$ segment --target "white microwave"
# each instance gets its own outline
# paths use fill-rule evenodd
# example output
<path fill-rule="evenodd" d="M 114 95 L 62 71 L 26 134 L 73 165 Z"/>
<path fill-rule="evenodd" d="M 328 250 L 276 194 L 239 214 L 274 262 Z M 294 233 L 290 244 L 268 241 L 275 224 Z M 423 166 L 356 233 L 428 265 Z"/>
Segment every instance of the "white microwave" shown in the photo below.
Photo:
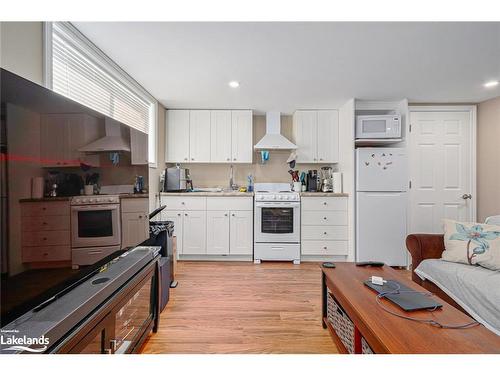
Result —
<path fill-rule="evenodd" d="M 356 117 L 356 139 L 379 138 L 401 138 L 401 115 L 361 115 Z"/>

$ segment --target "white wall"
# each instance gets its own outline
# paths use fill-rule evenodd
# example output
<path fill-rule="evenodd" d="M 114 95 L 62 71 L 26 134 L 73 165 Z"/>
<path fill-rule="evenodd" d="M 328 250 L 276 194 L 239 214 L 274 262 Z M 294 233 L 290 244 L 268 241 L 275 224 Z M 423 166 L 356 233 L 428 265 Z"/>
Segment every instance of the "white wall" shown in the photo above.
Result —
<path fill-rule="evenodd" d="M 43 22 L 0 22 L 0 66 L 14 73 L 32 81 L 38 84 L 43 84 Z"/>

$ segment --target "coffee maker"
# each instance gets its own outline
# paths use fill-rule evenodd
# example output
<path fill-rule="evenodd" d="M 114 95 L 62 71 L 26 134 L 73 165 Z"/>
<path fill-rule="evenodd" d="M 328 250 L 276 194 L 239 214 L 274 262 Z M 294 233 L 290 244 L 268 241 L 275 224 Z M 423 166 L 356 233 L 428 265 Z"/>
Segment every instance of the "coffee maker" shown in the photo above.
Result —
<path fill-rule="evenodd" d="M 321 191 L 324 192 L 333 192 L 333 171 L 332 167 L 326 166 L 321 168 L 321 174 L 320 178 L 321 182 Z"/>
<path fill-rule="evenodd" d="M 310 192 L 314 192 L 318 191 L 319 185 L 319 177 L 317 171 L 318 170 L 308 170 L 307 177 L 307 179 L 306 190 Z"/>

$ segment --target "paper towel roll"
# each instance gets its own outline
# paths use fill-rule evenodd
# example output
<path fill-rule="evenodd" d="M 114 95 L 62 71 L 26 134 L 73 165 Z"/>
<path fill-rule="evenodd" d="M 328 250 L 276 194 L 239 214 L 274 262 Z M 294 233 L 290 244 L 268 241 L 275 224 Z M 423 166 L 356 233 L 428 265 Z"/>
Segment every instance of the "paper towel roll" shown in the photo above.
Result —
<path fill-rule="evenodd" d="M 332 176 L 333 178 L 333 192 L 336 193 L 342 193 L 342 173 L 340 172 L 334 172 Z"/>
<path fill-rule="evenodd" d="M 41 198 L 43 197 L 44 189 L 44 178 L 42 177 L 33 177 L 31 180 L 31 198 Z"/>

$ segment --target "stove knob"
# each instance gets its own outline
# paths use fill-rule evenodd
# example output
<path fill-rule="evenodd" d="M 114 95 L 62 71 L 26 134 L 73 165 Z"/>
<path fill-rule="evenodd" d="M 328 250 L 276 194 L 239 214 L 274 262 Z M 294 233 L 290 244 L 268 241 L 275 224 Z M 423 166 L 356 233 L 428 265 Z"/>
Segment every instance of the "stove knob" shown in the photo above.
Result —
<path fill-rule="evenodd" d="M 290 196 L 286 196 L 286 200 L 290 200 L 292 198 Z"/>

